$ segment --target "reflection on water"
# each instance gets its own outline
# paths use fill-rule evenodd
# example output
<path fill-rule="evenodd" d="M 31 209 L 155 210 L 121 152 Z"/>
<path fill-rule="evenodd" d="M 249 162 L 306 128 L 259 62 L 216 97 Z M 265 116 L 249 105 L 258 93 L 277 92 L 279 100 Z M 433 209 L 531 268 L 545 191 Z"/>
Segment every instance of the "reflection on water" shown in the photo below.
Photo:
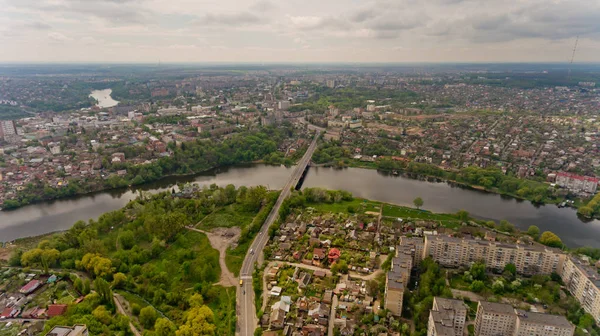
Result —
<path fill-rule="evenodd" d="M 537 225 L 542 231 L 549 230 L 558 234 L 568 246 L 589 246 L 600 247 L 600 222 L 596 220 L 586 223 L 582 222 L 576 215 L 576 211 L 568 208 L 560 209 L 553 205 L 540 206 L 524 201 L 449 184 L 432 179 L 427 181 L 407 178 L 370 170 L 352 168 L 340 169 L 311 167 L 302 187 L 321 187 L 331 189 L 345 189 L 359 197 L 403 205 L 411 206 L 414 198 L 421 197 L 425 203 L 423 208 L 436 212 L 453 213 L 463 209 L 478 218 L 498 221 L 504 219 L 513 223 L 519 228 L 525 230 L 531 225 Z M 214 183 L 223 186 L 229 184 L 250 186 L 265 185 L 272 189 L 281 189 L 292 172 L 292 168 L 264 165 L 247 165 L 214 170 L 195 176 L 169 178 L 132 189 L 113 190 L 74 198 L 31 205 L 11 211 L 0 212 L 0 241 L 6 241 L 21 237 L 68 229 L 75 221 L 96 218 L 104 212 L 111 211 L 122 207 L 137 196 L 137 190 L 154 191 L 163 191 L 174 187 L 176 183 L 194 182 L 207 186 Z"/>

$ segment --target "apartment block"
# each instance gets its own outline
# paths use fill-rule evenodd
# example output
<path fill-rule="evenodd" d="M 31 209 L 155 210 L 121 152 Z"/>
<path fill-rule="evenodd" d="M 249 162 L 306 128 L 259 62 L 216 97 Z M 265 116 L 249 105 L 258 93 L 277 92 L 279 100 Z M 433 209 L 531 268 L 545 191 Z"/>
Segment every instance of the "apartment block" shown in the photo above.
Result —
<path fill-rule="evenodd" d="M 405 253 L 410 253 L 412 257 L 412 262 L 415 266 L 420 264 L 424 257 L 424 240 L 420 237 L 410 237 L 402 236 L 400 239 L 400 244 L 397 248 L 401 250 Z"/>
<path fill-rule="evenodd" d="M 579 302 L 586 312 L 593 316 L 597 323 L 600 323 L 600 275 L 593 269 L 578 259 L 572 257 L 568 257 L 559 273 L 568 290 Z"/>
<path fill-rule="evenodd" d="M 392 259 L 391 268 L 386 277 L 385 296 L 385 308 L 389 310 L 395 316 L 400 316 L 402 312 L 403 298 L 404 292 L 408 284 L 412 267 L 412 257 L 410 253 L 406 253 L 398 249 L 397 251 L 397 256 Z"/>
<path fill-rule="evenodd" d="M 17 136 L 17 132 L 15 124 L 13 120 L 0 120 L 0 140 L 4 139 L 8 141 L 11 137 Z"/>
<path fill-rule="evenodd" d="M 600 181 L 600 179 L 593 177 L 587 176 L 583 176 L 565 172 L 560 172 L 556 174 L 556 184 L 562 187 L 567 188 L 572 191 L 577 192 L 584 192 L 593 194 L 596 192 L 598 184 Z"/>
<path fill-rule="evenodd" d="M 533 335 L 548 336 L 573 336 L 576 327 L 570 323 L 564 316 L 539 313 L 526 312 L 521 310 L 514 310 L 517 317 L 513 336 L 529 336 Z"/>
<path fill-rule="evenodd" d="M 565 259 L 565 255 L 557 249 L 536 245 L 507 244 L 490 241 L 451 237 L 426 235 L 424 247 L 424 257 L 430 256 L 435 261 L 446 267 L 456 267 L 465 266 L 477 261 L 483 261 L 489 269 L 495 269 L 502 270 L 506 264 L 511 263 L 515 265 L 519 274 L 530 275 L 542 273 L 549 274 L 560 270 Z"/>
<path fill-rule="evenodd" d="M 513 335 L 515 328 L 517 315 L 516 315 L 513 307 L 507 304 L 479 301 L 475 324 L 475 336 L 504 336 Z"/>
<path fill-rule="evenodd" d="M 429 316 L 427 336 L 462 336 L 464 332 L 464 328 L 467 314 L 467 306 L 460 300 L 449 299 L 438 297 L 434 297 L 433 306 Z"/>

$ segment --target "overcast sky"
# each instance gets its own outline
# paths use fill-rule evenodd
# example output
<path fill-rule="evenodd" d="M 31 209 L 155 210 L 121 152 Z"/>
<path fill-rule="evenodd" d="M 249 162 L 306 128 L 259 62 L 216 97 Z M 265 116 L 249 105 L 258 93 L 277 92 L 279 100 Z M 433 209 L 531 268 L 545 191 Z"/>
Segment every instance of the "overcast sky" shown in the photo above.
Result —
<path fill-rule="evenodd" d="M 212 0 L 0 0 L 0 62 L 192 62 L 508 62 L 565 62 L 570 59 L 576 36 L 580 37 L 575 62 L 600 62 L 600 0 L 405 0 L 383 1 L 333 0 L 262 0 L 258 1 Z"/>

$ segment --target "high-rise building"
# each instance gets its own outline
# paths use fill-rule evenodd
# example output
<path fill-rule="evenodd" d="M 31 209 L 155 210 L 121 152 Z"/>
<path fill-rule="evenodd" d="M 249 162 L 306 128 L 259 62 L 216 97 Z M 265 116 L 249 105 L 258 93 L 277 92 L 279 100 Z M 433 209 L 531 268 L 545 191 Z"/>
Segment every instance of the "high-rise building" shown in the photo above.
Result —
<path fill-rule="evenodd" d="M 283 100 L 285 101 L 279 101 L 278 104 L 278 109 L 283 110 L 287 110 L 290 106 L 290 102 L 287 100 Z"/>
<path fill-rule="evenodd" d="M 0 120 L 0 138 L 1 138 L 8 141 L 8 139 L 15 137 L 17 134 L 16 128 L 15 124 L 13 120 Z"/>
<path fill-rule="evenodd" d="M 516 322 L 516 315 L 512 306 L 508 304 L 479 301 L 475 324 L 475 336 L 487 336 L 512 335 L 514 331 Z"/>
<path fill-rule="evenodd" d="M 528 336 L 532 335 L 555 336 L 571 336 L 574 334 L 575 328 L 564 316 L 539 313 L 526 312 L 521 310 L 515 310 L 515 314 L 517 315 L 515 329 L 513 336 Z"/>
<path fill-rule="evenodd" d="M 334 80 L 327 80 L 326 83 L 327 87 L 331 88 L 335 88 L 336 84 L 336 81 Z"/>
<path fill-rule="evenodd" d="M 402 312 L 403 298 L 404 292 L 408 284 L 412 267 L 412 256 L 397 248 L 397 256 L 392 259 L 391 268 L 386 277 L 385 294 L 385 308 L 389 310 L 395 316 L 400 316 Z"/>
<path fill-rule="evenodd" d="M 570 293 L 578 300 L 585 311 L 593 316 L 597 323 L 600 323 L 600 276 L 597 271 L 586 265 L 576 258 L 568 257 L 565 262 L 560 274 L 562 279 Z"/>
<path fill-rule="evenodd" d="M 430 312 L 428 324 L 428 329 L 427 336 L 463 336 L 464 328 L 466 322 L 467 310 L 468 308 L 462 300 L 457 300 L 438 297 L 434 297 L 433 306 Z"/>
<path fill-rule="evenodd" d="M 424 257 L 430 256 L 435 261 L 446 267 L 453 267 L 466 266 L 478 261 L 483 261 L 489 269 L 503 270 L 506 265 L 510 263 L 515 265 L 518 273 L 526 275 L 541 274 L 550 274 L 560 270 L 565 259 L 565 255 L 560 250 L 539 245 L 508 244 L 490 241 L 442 236 L 425 235 Z"/>
<path fill-rule="evenodd" d="M 556 174 L 556 184 L 560 186 L 568 189 L 574 192 L 583 192 L 593 194 L 596 192 L 598 183 L 600 182 L 600 179 L 593 177 L 587 176 L 583 176 L 575 174 L 564 172 L 560 172 Z"/>

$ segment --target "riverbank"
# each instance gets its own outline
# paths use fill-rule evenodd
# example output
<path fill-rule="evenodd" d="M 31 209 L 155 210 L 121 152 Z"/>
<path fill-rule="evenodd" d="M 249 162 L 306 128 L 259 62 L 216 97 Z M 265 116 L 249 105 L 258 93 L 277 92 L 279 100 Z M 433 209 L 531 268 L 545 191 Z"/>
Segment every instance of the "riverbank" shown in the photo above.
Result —
<path fill-rule="evenodd" d="M 520 195 L 518 193 L 506 191 L 496 187 L 488 187 L 442 176 L 433 174 L 418 173 L 407 171 L 407 169 L 400 166 L 396 166 L 392 168 L 382 168 L 377 162 L 369 161 L 363 161 L 355 159 L 350 159 L 343 162 L 349 165 L 340 166 L 335 164 L 321 164 L 317 166 L 329 167 L 342 169 L 347 167 L 365 169 L 372 169 L 392 175 L 400 175 L 409 178 L 431 182 L 431 178 L 438 182 L 446 182 L 459 187 L 510 197 L 515 199 L 528 201 L 535 205 L 555 204 L 556 205 L 563 203 L 568 200 L 573 200 L 575 203 L 567 203 L 567 207 L 572 207 L 576 209 L 585 204 L 580 198 L 573 199 L 556 195 L 548 195 L 540 198 L 540 194 Z M 419 164 L 429 166 L 438 172 L 441 171 L 447 174 L 456 176 L 461 170 L 450 171 L 434 165 L 426 164 Z M 547 183 L 524 179 L 517 179 L 524 183 L 534 183 L 540 185 L 544 185 L 549 191 L 551 186 Z M 483 169 L 475 168 L 480 171 L 484 171 Z"/>
<path fill-rule="evenodd" d="M 537 225 L 543 230 L 553 231 L 559 235 L 568 246 L 587 246 L 600 247 L 600 220 L 583 221 L 572 208 L 559 208 L 554 205 L 540 205 L 514 198 L 446 183 L 434 178 L 424 179 L 414 179 L 375 170 L 353 168 L 339 169 L 311 166 L 301 188 L 318 187 L 349 191 L 357 197 L 412 207 L 414 198 L 421 197 L 424 201 L 423 208 L 436 213 L 455 213 L 461 210 L 466 210 L 475 218 L 494 221 L 507 220 L 524 231 L 531 225 Z M 163 179 L 159 181 L 138 186 L 132 189 L 126 188 L 40 203 L 19 208 L 15 210 L 0 212 L 0 236 L 2 241 L 11 241 L 18 238 L 67 229 L 78 220 L 96 219 L 103 213 L 119 209 L 138 196 L 140 191 L 153 193 L 177 188 L 176 184 L 187 183 L 196 183 L 202 188 L 215 184 L 223 187 L 230 184 L 247 187 L 265 185 L 271 190 L 281 189 L 294 168 L 258 164 L 245 164 L 220 168 L 192 176 Z"/>
<path fill-rule="evenodd" d="M 138 165 L 126 163 L 115 165 L 109 165 L 88 178 L 84 179 L 66 179 L 60 187 L 55 187 L 43 181 L 38 181 L 25 184 L 24 189 L 16 192 L 16 197 L 5 200 L 1 207 L 6 210 L 15 209 L 28 204 L 96 193 L 102 191 L 107 191 L 136 186 L 140 187 L 147 184 L 174 177 L 183 178 L 200 174 L 213 170 L 262 160 L 266 162 L 275 163 L 283 156 L 277 149 L 277 144 L 288 138 L 287 134 L 283 134 L 283 130 L 271 129 L 263 129 L 259 131 L 249 131 L 237 134 L 221 141 L 217 140 L 187 142 L 178 146 L 169 146 L 171 155 L 166 157 L 161 157 L 150 163 Z M 293 154 L 289 156 L 287 164 L 292 163 L 298 158 Z"/>

